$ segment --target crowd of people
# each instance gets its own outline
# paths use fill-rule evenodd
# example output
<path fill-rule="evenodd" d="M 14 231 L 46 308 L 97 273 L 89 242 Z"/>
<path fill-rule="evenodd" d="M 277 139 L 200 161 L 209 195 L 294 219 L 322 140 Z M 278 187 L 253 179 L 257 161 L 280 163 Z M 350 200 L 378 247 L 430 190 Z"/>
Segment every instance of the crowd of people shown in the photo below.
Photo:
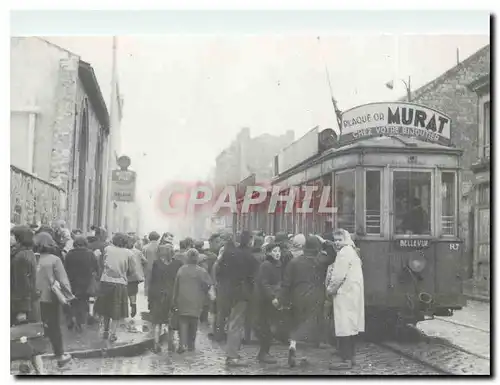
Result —
<path fill-rule="evenodd" d="M 274 340 L 288 344 L 288 364 L 292 367 L 297 364 L 297 342 L 311 343 L 317 346 L 324 342 L 336 342 L 338 355 L 331 364 L 331 369 L 348 369 L 354 364 L 356 335 L 364 330 L 364 300 L 363 277 L 359 252 L 347 231 L 338 230 L 324 237 L 299 234 L 293 237 L 281 232 L 269 237 L 260 232 L 243 231 L 235 236 L 226 232 L 213 234 L 207 242 L 185 238 L 175 247 L 173 234 L 153 232 L 143 239 L 129 234 L 115 233 L 109 242 L 105 228 L 92 228 L 92 236 L 84 237 L 81 231 L 68 231 L 63 221 L 52 227 L 31 228 L 24 226 L 11 226 L 11 325 L 41 321 L 59 365 L 63 366 L 72 359 L 65 351 L 62 335 L 61 312 L 66 316 L 67 327 L 79 332 L 89 324 L 102 322 L 102 337 L 112 343 L 117 341 L 117 326 L 127 318 L 136 316 L 139 284 L 144 282 L 144 292 L 148 299 L 149 319 L 153 325 L 154 351 L 161 352 L 161 331 L 167 328 L 167 347 L 169 352 L 182 353 L 195 350 L 198 324 L 212 322 L 209 337 L 225 346 L 226 366 L 247 366 L 240 358 L 240 349 L 255 335 L 259 342 L 258 362 L 272 365 L 277 360 L 270 354 Z M 42 352 L 34 351 L 32 361 L 37 373 L 43 372 L 40 356 Z M 177 347 L 174 337 L 178 333 Z"/>

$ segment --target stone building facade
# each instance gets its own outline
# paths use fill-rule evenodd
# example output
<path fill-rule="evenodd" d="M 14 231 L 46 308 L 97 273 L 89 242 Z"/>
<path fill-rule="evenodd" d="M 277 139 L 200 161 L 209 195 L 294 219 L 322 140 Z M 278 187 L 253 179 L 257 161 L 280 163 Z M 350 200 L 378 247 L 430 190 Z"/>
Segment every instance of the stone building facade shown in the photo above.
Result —
<path fill-rule="evenodd" d="M 463 150 L 462 165 L 462 184 L 459 189 L 460 196 L 459 235 L 465 242 L 464 266 L 467 278 L 472 279 L 478 270 L 474 255 L 477 244 L 474 234 L 475 213 L 473 209 L 474 177 L 473 165 L 477 162 L 479 145 L 478 129 L 479 125 L 478 112 L 478 95 L 469 85 L 475 81 L 490 73 L 490 45 L 484 47 L 437 78 L 416 90 L 412 90 L 411 94 L 412 102 L 433 108 L 443 112 L 451 117 L 452 121 L 451 141 L 454 146 Z M 407 97 L 401 100 L 407 101 Z"/>
<path fill-rule="evenodd" d="M 11 42 L 11 125 L 11 170 L 20 170 L 25 178 L 31 178 L 35 184 L 44 184 L 46 189 L 55 189 L 62 196 L 59 207 L 49 216 L 37 208 L 55 206 L 54 193 L 37 195 L 19 186 L 24 184 L 15 183 L 11 185 L 11 197 L 19 197 L 20 204 L 15 203 L 11 210 L 12 214 L 20 210 L 22 220 L 34 223 L 48 223 L 54 219 L 65 219 L 70 228 L 80 228 L 85 231 L 93 224 L 101 224 L 102 191 L 105 180 L 105 154 L 109 129 L 109 115 L 98 83 L 91 65 L 81 60 L 79 56 L 37 37 L 12 37 Z"/>
<path fill-rule="evenodd" d="M 491 175 L 490 171 L 491 165 L 490 151 L 491 145 L 491 107 L 490 84 L 490 73 L 476 80 L 470 84 L 469 88 L 478 94 L 477 110 L 478 123 L 477 138 L 477 146 L 476 159 L 472 166 L 472 170 L 474 174 L 474 187 L 472 197 L 472 201 L 474 217 L 473 237 L 474 241 L 473 256 L 473 279 L 471 283 L 471 291 L 476 294 L 489 296 L 490 292 L 490 245 L 491 241 L 490 224 L 491 205 L 490 207 L 491 183 Z"/>

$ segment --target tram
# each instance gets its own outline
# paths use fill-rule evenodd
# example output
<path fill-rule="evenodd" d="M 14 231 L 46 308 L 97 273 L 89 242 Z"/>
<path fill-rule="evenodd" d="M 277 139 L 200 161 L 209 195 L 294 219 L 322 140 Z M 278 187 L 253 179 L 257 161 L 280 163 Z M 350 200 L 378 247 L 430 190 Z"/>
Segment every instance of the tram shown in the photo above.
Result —
<path fill-rule="evenodd" d="M 406 103 L 374 103 L 357 107 L 342 114 L 342 132 L 337 138 L 330 129 L 320 132 L 315 128 L 277 156 L 273 186 L 283 186 L 283 195 L 293 187 L 316 185 L 321 192 L 328 185 L 331 191 L 329 199 L 332 203 L 330 212 L 298 213 L 295 205 L 292 212 L 277 211 L 273 214 L 266 214 L 266 207 L 259 207 L 238 220 L 239 227 L 256 230 L 255 226 L 266 226 L 267 234 L 282 231 L 295 234 L 323 234 L 338 228 L 348 229 L 361 252 L 364 274 L 366 317 L 367 331 L 379 332 L 386 331 L 437 316 L 448 316 L 465 305 L 465 299 L 462 293 L 462 254 L 464 245 L 459 235 L 461 151 L 450 144 L 451 120 L 444 114 L 421 105 Z M 312 194 L 312 207 L 317 207 L 320 196 Z M 299 152 L 304 159 L 296 158 Z M 304 148 L 314 149 L 308 152 Z"/>

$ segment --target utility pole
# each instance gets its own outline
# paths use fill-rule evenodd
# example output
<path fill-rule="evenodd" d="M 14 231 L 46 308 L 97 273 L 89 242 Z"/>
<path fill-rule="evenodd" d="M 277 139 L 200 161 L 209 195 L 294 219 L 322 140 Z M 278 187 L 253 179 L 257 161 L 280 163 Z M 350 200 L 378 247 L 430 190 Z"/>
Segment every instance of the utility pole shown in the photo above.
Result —
<path fill-rule="evenodd" d="M 333 92 L 331 84 L 330 75 L 329 73 L 327 64 L 325 59 L 323 53 L 321 46 L 321 41 L 319 35 L 317 38 L 321 56 L 325 67 L 326 76 L 331 98 L 332 103 L 336 118 L 339 129 L 339 134 L 343 133 L 342 132 L 342 121 L 341 117 L 342 113 L 339 109 L 337 103 L 337 102 L 333 95 Z"/>
<path fill-rule="evenodd" d="M 116 147 L 116 121 L 115 117 L 117 97 L 116 93 L 117 89 L 116 84 L 117 82 L 116 65 L 117 38 L 113 35 L 112 46 L 112 66 L 111 89 L 110 116 L 110 124 L 108 140 L 108 181 L 106 201 L 106 227 L 110 235 L 114 229 L 114 205 L 112 199 L 111 187 L 112 185 L 112 173 L 116 163 L 115 155 Z"/>

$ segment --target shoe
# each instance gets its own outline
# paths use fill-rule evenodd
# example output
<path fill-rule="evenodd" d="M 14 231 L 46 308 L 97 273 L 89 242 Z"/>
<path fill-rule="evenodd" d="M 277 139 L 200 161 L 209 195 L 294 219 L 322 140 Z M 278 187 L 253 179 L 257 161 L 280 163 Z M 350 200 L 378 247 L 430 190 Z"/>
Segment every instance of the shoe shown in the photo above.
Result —
<path fill-rule="evenodd" d="M 111 334 L 113 335 L 110 335 L 109 341 L 112 342 L 116 342 L 117 340 L 117 336 L 115 334 Z"/>
<path fill-rule="evenodd" d="M 352 368 L 353 364 L 351 360 L 348 360 L 344 361 L 331 363 L 329 367 L 331 371 L 332 370 L 348 370 Z"/>
<path fill-rule="evenodd" d="M 67 364 L 69 362 L 70 362 L 72 358 L 70 354 L 63 354 L 63 355 L 57 358 L 58 366 L 60 368 Z"/>
<path fill-rule="evenodd" d="M 263 354 L 259 354 L 257 358 L 260 363 L 269 364 L 276 364 L 277 362 L 277 360 L 267 353 Z"/>
<path fill-rule="evenodd" d="M 249 365 L 238 358 L 226 358 L 226 366 L 233 367 L 246 367 Z"/>
<path fill-rule="evenodd" d="M 293 368 L 294 367 L 296 366 L 296 349 L 294 348 L 289 348 L 288 357 L 288 362 L 289 366 Z"/>
<path fill-rule="evenodd" d="M 137 308 L 136 304 L 131 304 L 131 318 L 134 318 L 136 316 L 137 312 Z"/>

